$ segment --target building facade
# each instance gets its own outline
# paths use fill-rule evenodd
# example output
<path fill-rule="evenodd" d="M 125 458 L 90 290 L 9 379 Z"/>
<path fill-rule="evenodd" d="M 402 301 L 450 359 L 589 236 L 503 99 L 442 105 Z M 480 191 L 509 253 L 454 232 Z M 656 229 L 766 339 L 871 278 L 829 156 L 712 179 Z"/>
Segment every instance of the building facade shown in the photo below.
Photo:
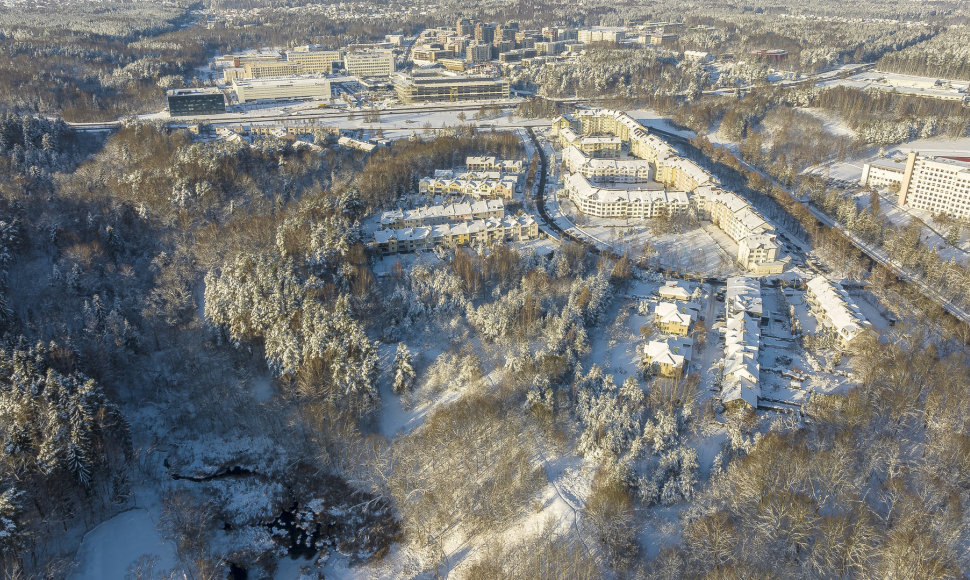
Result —
<path fill-rule="evenodd" d="M 317 98 L 331 99 L 331 88 L 330 81 L 323 77 L 297 77 L 295 78 L 238 79 L 233 81 L 232 85 L 239 102 L 243 103 L 262 100 Z"/>
<path fill-rule="evenodd" d="M 411 103 L 427 101 L 464 101 L 471 100 L 482 101 L 508 99 L 510 95 L 509 80 L 499 78 L 451 75 L 445 75 L 434 73 L 421 73 L 415 72 L 410 75 L 396 74 L 393 79 L 394 88 L 402 103 Z"/>
<path fill-rule="evenodd" d="M 970 158 L 938 157 L 921 156 L 912 151 L 908 158 L 898 198 L 899 205 L 929 211 L 935 214 L 945 214 L 953 218 L 964 219 L 970 218 Z"/>
<path fill-rule="evenodd" d="M 176 89 L 167 91 L 166 95 L 170 116 L 177 116 L 206 115 L 226 113 L 225 95 L 217 89 L 212 88 L 204 89 Z"/>

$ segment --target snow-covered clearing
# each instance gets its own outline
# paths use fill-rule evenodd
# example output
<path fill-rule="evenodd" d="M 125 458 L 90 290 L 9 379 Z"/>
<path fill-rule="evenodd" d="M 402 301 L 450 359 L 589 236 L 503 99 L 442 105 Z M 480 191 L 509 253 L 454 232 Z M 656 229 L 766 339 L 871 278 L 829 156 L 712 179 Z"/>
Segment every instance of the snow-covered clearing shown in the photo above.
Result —
<path fill-rule="evenodd" d="M 177 561 L 174 545 L 159 535 L 153 515 L 141 507 L 124 512 L 102 523 L 86 534 L 77 553 L 78 568 L 68 577 L 77 580 L 105 579 L 125 579 L 129 571 L 140 565 L 152 577 L 161 577 L 167 571 L 176 567 Z"/>
<path fill-rule="evenodd" d="M 843 121 L 838 114 L 824 109 L 804 107 L 800 107 L 795 109 L 818 119 L 824 123 L 825 130 L 832 135 L 842 137 L 856 137 L 857 133 Z"/>

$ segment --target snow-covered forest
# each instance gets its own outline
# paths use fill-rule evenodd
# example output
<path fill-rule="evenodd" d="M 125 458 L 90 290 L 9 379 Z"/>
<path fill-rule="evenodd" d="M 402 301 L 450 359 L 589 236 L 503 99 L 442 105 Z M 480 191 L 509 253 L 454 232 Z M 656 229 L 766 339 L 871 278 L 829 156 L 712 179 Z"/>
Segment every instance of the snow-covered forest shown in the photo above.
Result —
<path fill-rule="evenodd" d="M 970 306 L 970 266 L 928 246 L 923 223 L 894 224 L 880 214 L 880 194 L 834 183 L 806 169 L 919 138 L 968 137 L 970 110 L 960 103 L 840 86 L 776 82 L 774 67 L 744 54 L 762 48 L 788 49 L 793 78 L 844 64 L 872 63 L 899 72 L 965 77 L 967 7 L 962 3 L 791 1 L 610 3 L 350 3 L 352 9 L 309 1 L 216 0 L 205 3 L 76 2 L 62 15 L 41 1 L 0 10 L 0 576 L 4 578 L 576 578 L 961 578 L 970 570 L 970 329 L 818 220 L 809 203 L 962 307 Z M 644 342 L 659 335 L 650 306 L 666 274 L 641 255 L 612 253 L 554 237 L 383 256 L 368 246 L 381 211 L 414 206 L 419 179 L 478 154 L 525 161 L 522 190 L 505 205 L 509 213 L 532 211 L 544 129 L 484 130 L 466 122 L 452 130 L 427 130 L 368 153 L 336 145 L 332 136 L 219 139 L 127 116 L 161 109 L 163 87 L 198 85 L 207 56 L 242 48 L 364 42 L 452 22 L 461 15 L 520 21 L 524 27 L 610 25 L 661 18 L 686 22 L 683 36 L 670 48 L 595 46 L 571 61 L 518 64 L 507 72 L 514 87 L 537 91 L 513 115 L 550 120 L 567 108 L 551 98 L 595 98 L 598 105 L 655 112 L 686 138 L 676 146 L 764 215 L 792 247 L 848 283 L 880 322 L 843 350 L 828 331 L 794 333 L 795 306 L 783 297 L 804 291 L 791 271 L 765 283 L 765 328 L 789 328 L 763 369 L 787 385 L 816 382 L 827 389 L 796 389 L 801 401 L 771 400 L 762 409 L 726 408 L 717 396 L 724 377 L 724 308 L 715 277 L 689 283 L 704 300 L 688 333 L 696 363 L 684 376 L 665 376 L 641 357 Z M 123 118 L 118 131 L 103 134 L 74 131 L 63 120 Z M 718 68 L 683 57 L 684 48 L 733 56 Z M 647 237 L 678 234 L 669 215 L 643 228 Z M 940 219 L 953 245 L 966 234 L 967 223 Z M 212 12 L 226 16 L 222 26 L 202 26 Z"/>

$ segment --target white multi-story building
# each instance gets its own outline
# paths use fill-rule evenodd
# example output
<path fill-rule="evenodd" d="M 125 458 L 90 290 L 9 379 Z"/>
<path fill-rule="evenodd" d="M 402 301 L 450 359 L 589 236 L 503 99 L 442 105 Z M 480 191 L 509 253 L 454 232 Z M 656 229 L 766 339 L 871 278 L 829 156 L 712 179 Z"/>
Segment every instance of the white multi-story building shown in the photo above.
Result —
<path fill-rule="evenodd" d="M 295 48 L 286 52 L 286 61 L 300 66 L 300 74 L 329 73 L 333 72 L 333 64 L 343 61 L 343 51 L 339 50 L 327 50 L 309 46 Z"/>
<path fill-rule="evenodd" d="M 910 152 L 908 159 L 898 198 L 899 205 L 904 205 L 938 214 L 945 214 L 955 218 L 970 218 L 970 157 L 928 157 L 919 155 L 915 152 Z"/>
<path fill-rule="evenodd" d="M 906 170 L 906 164 L 897 162 L 890 160 L 882 160 L 864 164 L 863 171 L 860 181 L 860 185 L 878 188 L 897 186 L 901 186 Z"/>
<path fill-rule="evenodd" d="M 390 76 L 394 71 L 395 67 L 393 51 L 387 50 L 365 50 L 349 52 L 344 56 L 344 64 L 347 74 L 358 77 L 375 77 Z"/>
<path fill-rule="evenodd" d="M 607 159 L 589 158 L 575 146 L 570 145 L 563 152 L 563 162 L 569 172 L 582 174 L 590 180 L 595 182 L 618 183 L 641 183 L 650 181 L 653 173 L 651 162 L 641 159 Z"/>
<path fill-rule="evenodd" d="M 294 77 L 292 78 L 236 79 L 232 81 L 232 86 L 240 103 L 244 103 L 259 100 L 314 98 L 330 99 L 331 95 L 330 79 L 322 77 Z"/>

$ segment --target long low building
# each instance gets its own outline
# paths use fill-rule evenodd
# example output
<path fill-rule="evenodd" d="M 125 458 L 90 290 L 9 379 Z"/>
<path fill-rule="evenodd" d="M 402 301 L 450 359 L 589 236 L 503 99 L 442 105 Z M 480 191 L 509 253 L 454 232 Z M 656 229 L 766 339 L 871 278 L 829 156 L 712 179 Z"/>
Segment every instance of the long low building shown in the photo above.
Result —
<path fill-rule="evenodd" d="M 748 407 L 752 409 L 757 408 L 761 394 L 759 353 L 760 349 L 760 321 L 763 314 L 763 305 L 759 282 L 755 279 L 743 277 L 734 277 L 727 280 L 725 303 L 726 322 L 724 332 L 725 344 L 721 391 L 721 402 L 728 408 Z"/>
<path fill-rule="evenodd" d="M 491 218 L 505 218 L 505 206 L 503 200 L 487 200 L 468 203 L 459 203 L 421 207 L 410 210 L 396 210 L 384 212 L 381 216 L 380 222 L 383 227 L 408 227 L 431 226 L 446 223 L 468 221 Z"/>
<path fill-rule="evenodd" d="M 483 101 L 508 99 L 510 95 L 510 85 L 507 79 L 479 76 L 462 76 L 416 71 L 409 75 L 397 73 L 392 76 L 393 85 L 398 97 L 402 103 L 411 103 L 429 101 Z"/>
<path fill-rule="evenodd" d="M 217 114 L 226 112 L 225 95 L 216 88 L 183 88 L 179 89 L 168 90 L 166 94 L 169 111 L 171 116 L 187 116 L 205 114 Z"/>
<path fill-rule="evenodd" d="M 831 282 L 822 276 L 818 276 L 807 283 L 807 297 L 809 302 L 823 326 L 832 330 L 837 337 L 842 347 L 846 347 L 867 329 L 871 326 L 858 306 L 840 285 Z"/>
<path fill-rule="evenodd" d="M 456 247 L 481 244 L 486 245 L 508 241 L 521 241 L 537 238 L 539 234 L 538 223 L 528 215 L 508 216 L 501 219 L 493 218 L 471 221 L 458 224 L 444 224 L 428 227 L 419 227 L 376 230 L 374 241 L 378 252 L 384 255 L 390 255 L 431 249 L 436 246 Z"/>
<path fill-rule="evenodd" d="M 327 99 L 331 98 L 331 83 L 329 79 L 324 77 L 294 77 L 290 78 L 236 79 L 231 83 L 240 103 L 262 100 L 321 98 Z"/>
<path fill-rule="evenodd" d="M 686 193 L 679 191 L 665 191 L 661 189 L 612 189 L 595 186 L 582 174 L 574 173 L 567 178 L 565 188 L 570 200 L 585 214 L 603 218 L 618 218 L 649 219 L 659 216 L 662 211 L 672 215 L 686 212 L 689 207 L 689 201 Z"/>

